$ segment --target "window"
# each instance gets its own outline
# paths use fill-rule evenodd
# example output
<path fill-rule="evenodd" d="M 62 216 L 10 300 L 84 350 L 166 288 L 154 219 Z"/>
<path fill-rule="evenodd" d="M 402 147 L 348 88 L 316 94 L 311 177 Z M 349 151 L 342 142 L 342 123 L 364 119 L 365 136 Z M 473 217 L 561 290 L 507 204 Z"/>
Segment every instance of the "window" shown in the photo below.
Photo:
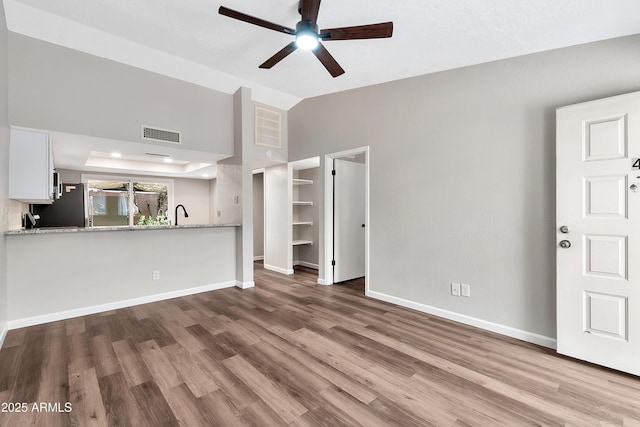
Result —
<path fill-rule="evenodd" d="M 168 225 L 168 185 L 154 182 L 133 182 L 133 189 L 134 219 L 134 224 L 139 225 Z"/>
<path fill-rule="evenodd" d="M 169 206 L 173 188 L 173 181 L 169 180 L 130 178 L 93 176 L 87 177 L 83 176 L 83 180 L 86 184 L 88 196 L 89 225 L 94 227 L 169 225 L 170 221 Z"/>

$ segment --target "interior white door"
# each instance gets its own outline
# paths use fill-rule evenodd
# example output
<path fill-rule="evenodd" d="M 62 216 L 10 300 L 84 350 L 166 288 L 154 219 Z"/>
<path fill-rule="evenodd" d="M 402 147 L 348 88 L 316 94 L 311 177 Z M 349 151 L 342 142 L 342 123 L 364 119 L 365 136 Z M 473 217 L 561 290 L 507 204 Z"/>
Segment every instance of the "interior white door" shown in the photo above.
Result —
<path fill-rule="evenodd" d="M 336 283 L 365 276 L 365 164 L 338 159 L 334 159 L 334 166 L 334 257 L 334 282 Z"/>
<path fill-rule="evenodd" d="M 563 354 L 640 376 L 640 160 L 640 96 L 639 92 L 557 109 L 557 351 Z"/>

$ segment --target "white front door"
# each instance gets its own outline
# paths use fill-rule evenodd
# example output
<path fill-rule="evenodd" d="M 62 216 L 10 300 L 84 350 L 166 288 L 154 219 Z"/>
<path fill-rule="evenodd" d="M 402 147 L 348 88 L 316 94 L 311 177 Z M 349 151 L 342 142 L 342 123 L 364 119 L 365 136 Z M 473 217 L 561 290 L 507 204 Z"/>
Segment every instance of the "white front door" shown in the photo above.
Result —
<path fill-rule="evenodd" d="M 557 349 L 559 353 L 640 376 L 640 160 L 640 92 L 557 109 L 557 214 L 556 218 L 557 288 Z"/>
<path fill-rule="evenodd" d="M 365 164 L 335 159 L 334 164 L 334 262 L 334 279 L 335 283 L 365 276 Z"/>

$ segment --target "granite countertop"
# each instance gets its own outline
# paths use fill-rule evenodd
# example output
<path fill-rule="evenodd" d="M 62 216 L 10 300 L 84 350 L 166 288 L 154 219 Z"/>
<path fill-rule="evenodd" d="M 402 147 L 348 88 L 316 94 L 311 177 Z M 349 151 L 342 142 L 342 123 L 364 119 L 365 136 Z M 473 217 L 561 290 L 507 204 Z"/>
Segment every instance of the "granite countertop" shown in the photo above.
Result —
<path fill-rule="evenodd" d="M 202 228 L 238 227 L 241 224 L 201 224 L 199 225 L 158 226 L 129 226 L 107 227 L 84 227 L 53 227 L 39 228 L 24 230 L 10 230 L 3 233 L 6 235 L 27 235 L 44 234 L 67 233 L 89 233 L 98 232 L 121 231 L 138 231 L 161 230 L 193 229 Z"/>

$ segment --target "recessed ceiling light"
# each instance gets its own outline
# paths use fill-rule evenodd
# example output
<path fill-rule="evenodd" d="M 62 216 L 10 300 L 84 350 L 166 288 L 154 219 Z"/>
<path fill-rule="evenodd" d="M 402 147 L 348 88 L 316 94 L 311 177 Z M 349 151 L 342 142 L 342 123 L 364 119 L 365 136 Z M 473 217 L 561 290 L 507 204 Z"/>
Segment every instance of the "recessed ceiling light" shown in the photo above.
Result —
<path fill-rule="evenodd" d="M 111 157 L 115 158 L 119 158 L 122 157 L 122 154 L 118 152 L 112 152 L 111 155 Z"/>
<path fill-rule="evenodd" d="M 164 158 L 163 161 L 166 163 L 172 163 L 173 160 L 171 158 L 167 157 L 168 158 Z"/>

